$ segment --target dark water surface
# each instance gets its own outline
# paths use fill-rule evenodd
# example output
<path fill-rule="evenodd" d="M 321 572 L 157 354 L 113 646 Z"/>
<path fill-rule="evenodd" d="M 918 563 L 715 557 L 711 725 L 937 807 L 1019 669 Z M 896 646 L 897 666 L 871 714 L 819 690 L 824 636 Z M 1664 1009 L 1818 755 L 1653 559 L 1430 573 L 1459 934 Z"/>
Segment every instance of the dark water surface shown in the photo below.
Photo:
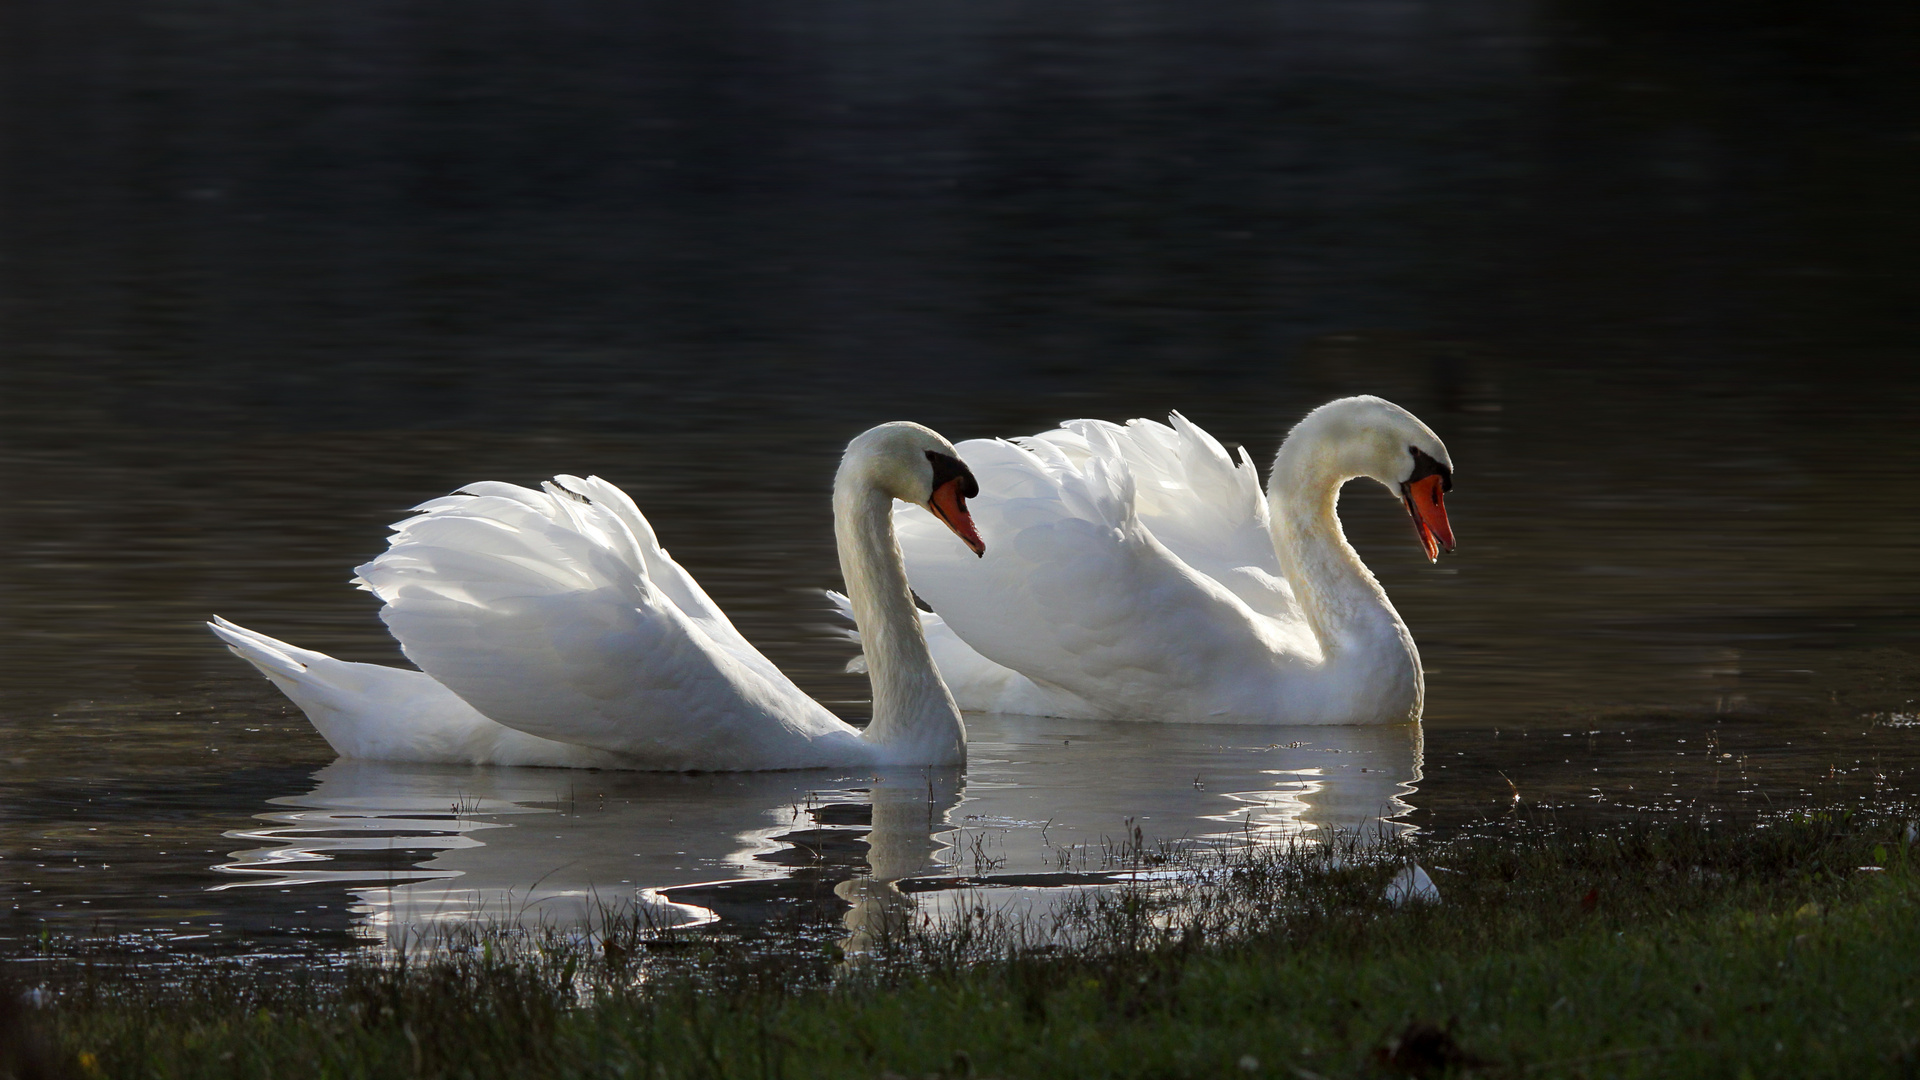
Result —
<path fill-rule="evenodd" d="M 774 901 L 815 904 L 861 933 L 857 873 L 883 883 L 939 878 L 1111 870 L 1137 825 L 1144 845 L 1367 826 L 1443 831 L 1519 808 L 1579 820 L 1707 810 L 1732 814 L 1910 796 L 1920 785 L 1920 439 L 1916 436 L 1920 154 L 1913 19 L 1860 4 L 1816 12 L 1592 3 L 707 3 L 21 2 L 0 6 L 0 939 L 10 951 L 43 931 L 126 934 L 158 950 L 334 948 L 393 938 L 394 927 L 526 905 L 562 921 L 610 895 L 641 897 L 671 919 L 754 918 Z M 211 613 L 348 659 L 398 662 L 367 597 L 344 584 L 407 506 L 475 479 L 594 472 L 624 486 L 745 634 L 812 693 L 857 720 L 866 706 L 817 591 L 837 584 L 826 491 L 838 448 L 874 421 L 912 417 L 958 439 L 1180 410 L 1263 463 L 1305 409 L 1344 392 L 1377 392 L 1413 409 L 1446 438 L 1460 471 L 1451 507 L 1462 550 L 1429 568 L 1392 499 L 1356 486 L 1342 505 L 1349 530 L 1413 629 L 1430 672 L 1424 732 L 1224 732 L 980 718 L 966 776 L 693 778 L 339 765 L 300 715 L 199 627 Z"/>

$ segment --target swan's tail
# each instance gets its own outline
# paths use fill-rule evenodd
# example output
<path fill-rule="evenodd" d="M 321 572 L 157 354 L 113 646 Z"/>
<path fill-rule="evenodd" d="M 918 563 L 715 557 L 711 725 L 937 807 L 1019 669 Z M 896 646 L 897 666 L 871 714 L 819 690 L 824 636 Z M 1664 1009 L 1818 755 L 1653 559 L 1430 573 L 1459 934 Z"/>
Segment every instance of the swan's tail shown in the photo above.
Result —
<path fill-rule="evenodd" d="M 226 644 L 231 652 L 252 664 L 279 686 L 283 680 L 298 680 L 304 678 L 314 663 L 332 659 L 324 654 L 300 648 L 242 627 L 216 615 L 206 626 Z"/>
<path fill-rule="evenodd" d="M 258 669 L 304 712 L 318 732 L 344 758 L 406 762 L 576 767 L 627 767 L 616 755 L 539 738 L 493 722 L 424 672 L 375 664 L 349 662 L 271 638 L 216 616 L 207 626 L 237 655 Z"/>
<path fill-rule="evenodd" d="M 337 753 L 349 757 L 375 757 L 370 729 L 381 704 L 380 689 L 401 690 L 409 696 L 421 689 L 410 685 L 407 677 L 424 678 L 420 673 L 340 661 L 323 653 L 294 646 L 217 617 L 206 625 L 233 653 L 253 665 L 301 709 Z"/>
<path fill-rule="evenodd" d="M 1077 696 L 1057 687 L 1043 686 L 1013 670 L 993 662 L 969 646 L 937 613 L 923 610 L 919 614 L 930 652 L 957 705 L 964 711 L 1013 713 L 1081 718 L 1101 718 L 1105 715 Z M 828 590 L 824 593 L 839 615 L 851 624 L 854 620 L 850 599 L 840 592 Z M 859 675 L 868 671 L 864 652 L 848 662 L 846 672 Z M 832 626 L 831 631 L 858 644 L 862 640 L 858 628 Z"/>

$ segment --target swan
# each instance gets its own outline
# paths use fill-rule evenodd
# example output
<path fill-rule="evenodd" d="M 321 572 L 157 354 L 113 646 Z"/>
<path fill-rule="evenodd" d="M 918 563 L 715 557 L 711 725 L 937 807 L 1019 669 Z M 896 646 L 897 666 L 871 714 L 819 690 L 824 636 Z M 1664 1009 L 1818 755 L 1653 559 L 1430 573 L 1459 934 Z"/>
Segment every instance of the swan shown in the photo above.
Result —
<path fill-rule="evenodd" d="M 739 771 L 884 765 L 949 766 L 965 763 L 964 723 L 928 652 L 894 533 L 891 505 L 896 498 L 924 506 L 977 556 L 986 551 L 966 507 L 979 486 L 951 442 L 921 425 L 897 421 L 872 428 L 849 443 L 834 480 L 833 509 L 839 558 L 854 618 L 867 635 L 873 706 L 870 725 L 856 730 L 806 695 L 741 635 L 695 581 L 659 544 L 650 525 L 622 490 L 598 478 L 557 477 L 536 490 L 498 482 L 479 483 L 415 508 L 416 515 L 396 524 L 387 551 L 357 570 L 357 583 L 384 601 L 381 617 L 419 671 L 343 661 L 281 642 L 215 616 L 211 630 L 298 704 L 337 753 L 346 758 L 405 762 L 639 769 L 661 771 Z"/>
<path fill-rule="evenodd" d="M 963 709 L 1097 719 L 1230 723 L 1341 724 L 1401 723 L 1420 719 L 1425 693 L 1419 655 L 1408 629 L 1342 532 L 1335 507 L 1347 480 L 1371 477 L 1404 501 L 1429 561 L 1455 545 L 1442 497 L 1452 486 L 1452 461 L 1438 436 L 1411 413 L 1379 397 L 1361 396 L 1323 404 L 1295 425 L 1277 453 L 1265 499 L 1244 449 L 1236 462 L 1208 433 L 1175 412 L 1168 423 L 1080 421 L 1020 441 L 974 440 L 960 445 L 989 494 L 974 505 L 976 520 L 996 539 L 994 553 L 967 567 L 938 546 L 925 514 L 902 510 L 897 527 L 912 586 L 937 614 L 924 614 L 931 652 Z"/>

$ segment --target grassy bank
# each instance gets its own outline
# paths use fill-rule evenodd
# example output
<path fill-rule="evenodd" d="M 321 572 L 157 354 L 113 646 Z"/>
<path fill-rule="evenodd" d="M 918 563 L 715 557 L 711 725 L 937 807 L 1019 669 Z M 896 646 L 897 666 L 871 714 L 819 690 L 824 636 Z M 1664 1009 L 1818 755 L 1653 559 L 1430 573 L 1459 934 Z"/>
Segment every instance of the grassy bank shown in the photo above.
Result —
<path fill-rule="evenodd" d="M 1904 822 L 1828 814 L 1754 826 L 1683 824 L 1572 834 L 1538 826 L 1492 830 L 1410 852 L 1435 871 L 1442 902 L 1395 907 L 1382 896 L 1393 863 L 1278 852 L 1167 890 L 1110 897 L 1081 913 L 1077 946 L 1022 950 L 1018 928 L 981 919 L 963 931 L 901 937 L 864 962 L 824 966 L 819 984 L 795 992 L 788 964 L 731 963 L 664 973 L 622 942 L 476 951 L 401 968 L 370 964 L 302 985 L 230 972 L 161 991 L 97 980 L 76 982 L 30 1019 L 44 1031 L 50 1067 L 72 1076 L 821 1077 L 872 1076 L 1358 1076 L 1466 1074 L 1496 1076 L 1859 1076 L 1920 1074 L 1920 880 L 1910 866 Z"/>

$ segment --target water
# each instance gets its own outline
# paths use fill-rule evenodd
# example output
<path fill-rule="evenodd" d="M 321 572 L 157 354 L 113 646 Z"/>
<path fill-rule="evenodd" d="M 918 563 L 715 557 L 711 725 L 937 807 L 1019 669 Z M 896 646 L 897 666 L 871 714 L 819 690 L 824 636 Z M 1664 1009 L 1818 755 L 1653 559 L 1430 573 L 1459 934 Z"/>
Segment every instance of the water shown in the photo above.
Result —
<path fill-rule="evenodd" d="M 24 950 L 43 932 L 119 935 L 163 957 L 208 950 L 327 955 L 386 942 L 411 919 L 583 909 L 614 893 L 688 920 L 753 921 L 795 904 L 856 937 L 861 875 L 928 902 L 965 877 L 1097 872 L 1138 826 L 1143 848 L 1359 827 L 1440 832 L 1513 811 L 1587 821 L 1700 811 L 1737 815 L 1912 794 L 1916 683 L 1915 296 L 1920 155 L 1907 28 L 1793 13 L 1681 15 L 1574 4 L 1382 5 L 832 5 L 802 15 L 771 5 L 468 4 L 453 8 L 27 1 L 0 23 L 0 949 Z M 339 766 L 296 711 L 198 626 L 211 613 L 350 659 L 398 662 L 367 598 L 343 583 L 407 506 L 472 480 L 593 471 L 623 485 L 745 633 L 814 695 L 857 721 L 866 703 L 816 590 L 837 585 L 825 489 L 844 440 L 879 419 L 918 418 L 956 439 L 1035 431 L 1066 417 L 1186 414 L 1265 464 L 1291 421 L 1325 398 L 1365 390 L 1408 405 L 1445 437 L 1460 469 L 1451 508 L 1462 551 L 1429 568 L 1392 500 L 1356 486 L 1341 504 L 1348 529 L 1415 632 L 1430 674 L 1422 733 L 1222 732 L 979 718 L 965 776 L 676 778 Z"/>

